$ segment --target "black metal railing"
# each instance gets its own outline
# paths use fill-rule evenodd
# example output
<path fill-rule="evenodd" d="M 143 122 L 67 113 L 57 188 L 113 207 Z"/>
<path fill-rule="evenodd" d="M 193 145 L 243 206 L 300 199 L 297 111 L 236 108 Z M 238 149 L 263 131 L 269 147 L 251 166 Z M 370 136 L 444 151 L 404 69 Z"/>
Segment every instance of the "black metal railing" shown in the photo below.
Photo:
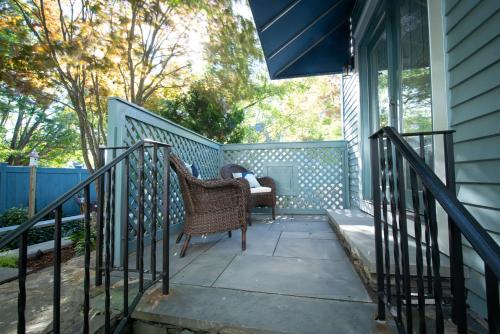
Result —
<path fill-rule="evenodd" d="M 500 329 L 499 287 L 500 275 L 500 247 L 488 233 L 466 209 L 456 196 L 453 145 L 453 131 L 426 132 L 410 134 L 399 134 L 393 127 L 385 127 L 370 136 L 371 146 L 372 188 L 375 228 L 378 308 L 378 319 L 386 320 L 386 306 L 394 316 L 399 332 L 406 333 L 434 331 L 438 333 L 445 333 L 445 320 L 448 314 L 454 324 L 454 329 L 459 333 L 467 333 L 468 329 L 465 281 L 462 247 L 462 235 L 466 239 L 484 262 L 485 272 L 487 308 L 487 325 L 490 333 L 499 333 Z M 443 137 L 446 186 L 427 164 L 424 143 L 424 136 Z M 447 249 L 440 248 L 438 236 L 438 223 L 436 217 L 436 200 L 448 215 L 448 225 L 449 245 Z M 440 262 L 443 251 L 449 251 L 450 271 L 449 275 L 450 287 L 449 296 L 443 296 L 443 270 Z M 406 200 L 405 173 L 409 173 L 412 204 L 409 208 Z M 417 136 L 420 144 L 417 151 L 411 147 L 404 137 Z M 410 244 L 415 246 L 415 264 L 416 270 L 412 272 L 410 264 Z M 412 216 L 414 231 L 408 229 L 410 219 L 408 215 Z M 391 260 L 391 247 L 393 255 Z"/>
<path fill-rule="evenodd" d="M 170 145 L 150 140 L 142 140 L 130 147 L 101 148 L 99 168 L 84 181 L 80 183 L 0 240 L 0 249 L 17 239 L 19 240 L 18 301 L 18 316 L 17 329 L 18 333 L 26 333 L 26 307 L 27 293 L 26 288 L 28 233 L 33 226 L 49 214 L 55 212 L 54 246 L 53 257 L 53 301 L 52 332 L 61 333 L 61 324 L 61 229 L 64 204 L 83 191 L 84 195 L 84 274 L 83 320 L 82 329 L 83 333 L 90 333 L 91 289 L 91 207 L 90 202 L 91 186 L 96 185 L 97 190 L 96 249 L 95 285 L 100 286 L 104 275 L 105 320 L 104 325 L 104 333 L 119 333 L 124 332 L 131 314 L 145 290 L 162 279 L 162 294 L 169 294 L 169 164 Z M 134 165 L 138 170 L 138 180 L 139 188 L 136 194 L 138 203 L 137 240 L 136 254 L 139 264 L 135 270 L 129 269 L 129 230 L 131 211 L 130 198 L 135 195 L 130 192 L 131 175 L 130 170 L 132 159 L 139 161 Z M 121 316 L 112 328 L 111 309 L 111 275 L 114 270 L 123 274 L 123 308 Z M 144 264 L 145 227 L 144 222 L 146 192 L 151 206 L 152 219 L 150 224 L 151 248 L 151 264 L 149 270 L 145 271 Z M 156 269 L 156 222 L 159 216 L 162 220 L 162 271 L 158 277 Z M 129 303 L 129 272 L 138 273 L 138 289 L 133 300 Z M 121 254 L 119 266 L 114 263 L 115 253 L 115 226 L 121 227 Z M 145 191 L 145 151 L 150 167 L 152 193 Z M 158 195 L 159 179 L 158 164 L 159 152 L 162 156 L 163 160 L 161 199 Z M 123 201 L 117 204 L 115 188 L 119 182 L 123 187 L 121 191 Z M 123 221 L 115 222 L 115 211 L 118 207 L 122 212 Z M 104 164 L 105 150 L 111 150 L 112 160 Z M 144 273 L 151 274 L 151 279 L 146 283 L 144 279 Z M 160 207 L 161 213 L 157 212 Z"/>

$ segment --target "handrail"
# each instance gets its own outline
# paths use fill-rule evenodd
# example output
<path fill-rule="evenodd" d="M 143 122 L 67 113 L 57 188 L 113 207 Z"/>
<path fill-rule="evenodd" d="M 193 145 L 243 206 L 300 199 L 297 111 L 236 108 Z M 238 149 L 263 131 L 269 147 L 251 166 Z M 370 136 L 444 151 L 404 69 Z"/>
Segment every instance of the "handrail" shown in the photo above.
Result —
<path fill-rule="evenodd" d="M 125 151 L 117 157 L 97 170 L 86 179 L 52 202 L 44 209 L 36 214 L 25 222 L 20 225 L 13 231 L 0 240 L 0 249 L 6 246 L 32 227 L 44 217 L 50 213 L 80 192 L 87 186 L 96 180 L 128 156 L 128 155 L 141 146 L 145 144 L 150 144 L 162 147 L 171 147 L 171 145 L 148 139 L 144 139 L 131 146 Z"/>
<path fill-rule="evenodd" d="M 468 211 L 455 195 L 450 192 L 445 185 L 436 175 L 424 162 L 411 147 L 393 127 L 384 127 L 379 130 L 370 136 L 370 139 L 380 138 L 381 136 L 385 135 L 408 162 L 419 176 L 423 183 L 434 196 L 460 231 L 466 238 L 481 258 L 491 269 L 498 281 L 500 278 L 500 247 L 481 225 Z"/>

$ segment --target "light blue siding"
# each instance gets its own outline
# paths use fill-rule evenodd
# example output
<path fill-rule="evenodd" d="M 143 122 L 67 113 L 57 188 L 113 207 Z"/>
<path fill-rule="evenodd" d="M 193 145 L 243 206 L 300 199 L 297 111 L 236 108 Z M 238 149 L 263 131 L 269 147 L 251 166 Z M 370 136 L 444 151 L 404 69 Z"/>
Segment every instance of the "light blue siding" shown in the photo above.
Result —
<path fill-rule="evenodd" d="M 347 143 L 347 160 L 349 180 L 350 203 L 352 207 L 359 207 L 360 190 L 359 187 L 360 176 L 359 156 L 360 152 L 359 123 L 360 102 L 359 95 L 359 82 L 357 73 L 354 73 L 349 76 L 343 76 L 342 81 L 342 104 L 343 126 L 344 139 Z"/>
<path fill-rule="evenodd" d="M 500 87 L 500 2 L 496 0 L 472 1 L 446 0 L 445 26 L 449 82 L 449 95 L 450 107 L 449 111 L 450 127 L 455 130 L 455 149 L 457 188 L 457 195 L 467 208 L 489 232 L 495 240 L 500 241 Z M 468 291 L 468 302 L 473 310 L 485 316 L 486 314 L 484 297 L 485 293 L 483 269 L 484 265 L 473 249 L 464 241 L 464 261 L 471 271 L 466 283 Z"/>

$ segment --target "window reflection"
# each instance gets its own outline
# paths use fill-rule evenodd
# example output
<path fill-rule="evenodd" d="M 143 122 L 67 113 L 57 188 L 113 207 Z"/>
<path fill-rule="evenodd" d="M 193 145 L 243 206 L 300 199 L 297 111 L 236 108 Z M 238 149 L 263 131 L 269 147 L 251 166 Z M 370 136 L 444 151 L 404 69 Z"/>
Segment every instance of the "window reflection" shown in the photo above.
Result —
<path fill-rule="evenodd" d="M 429 49 L 427 14 L 426 1 L 412 0 L 402 0 L 400 8 L 400 42 L 401 66 L 402 70 L 401 77 L 401 127 L 403 132 L 432 131 L 431 91 Z"/>

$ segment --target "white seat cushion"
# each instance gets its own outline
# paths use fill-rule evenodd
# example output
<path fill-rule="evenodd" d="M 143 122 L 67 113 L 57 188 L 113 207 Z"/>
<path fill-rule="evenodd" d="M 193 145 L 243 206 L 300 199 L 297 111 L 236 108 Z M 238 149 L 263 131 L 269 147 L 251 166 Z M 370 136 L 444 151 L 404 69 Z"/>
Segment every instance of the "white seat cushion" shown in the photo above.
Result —
<path fill-rule="evenodd" d="M 250 188 L 250 191 L 252 194 L 257 193 L 269 193 L 273 190 L 269 187 L 261 187 L 263 186 L 259 187 Z"/>

